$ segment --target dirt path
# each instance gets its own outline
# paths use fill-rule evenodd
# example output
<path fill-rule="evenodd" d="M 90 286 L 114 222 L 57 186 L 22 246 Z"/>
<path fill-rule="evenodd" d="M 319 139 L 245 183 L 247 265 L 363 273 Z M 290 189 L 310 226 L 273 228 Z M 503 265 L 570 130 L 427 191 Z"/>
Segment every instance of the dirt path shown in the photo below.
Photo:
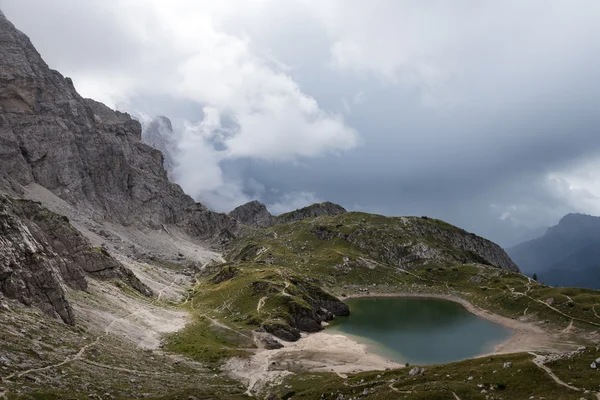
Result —
<path fill-rule="evenodd" d="M 176 277 L 170 284 L 166 286 L 158 292 L 158 295 L 156 301 L 160 301 L 165 291 L 172 287 L 176 283 L 177 279 Z M 154 300 L 153 302 L 150 304 L 154 304 Z"/>
<path fill-rule="evenodd" d="M 600 323 L 597 323 L 585 320 L 580 318 L 574 317 L 571 316 L 561 311 L 541 300 L 530 297 L 532 296 L 527 295 L 526 296 L 532 300 L 544 305 L 545 306 L 551 309 L 561 315 L 571 319 L 586 323 L 591 325 L 598 326 L 600 327 Z"/>
<path fill-rule="evenodd" d="M 24 371 L 20 372 L 16 372 L 2 379 L 5 380 L 9 380 L 15 377 L 20 378 L 25 375 L 32 373 L 39 372 L 59 367 L 71 362 L 81 359 L 84 355 L 85 351 L 99 343 L 101 339 L 108 335 L 110 329 L 115 322 L 120 321 L 129 317 L 137 313 L 137 311 L 129 314 L 123 317 L 113 320 L 105 329 L 105 333 L 97 337 L 94 341 L 88 344 L 83 346 L 76 354 L 71 356 L 67 356 L 64 360 L 58 363 L 48 365 L 44 367 L 31 369 Z"/>
<path fill-rule="evenodd" d="M 534 364 L 546 372 L 554 381 L 560 385 L 568 388 L 575 391 L 581 391 L 581 389 L 568 384 L 563 381 L 554 374 L 551 369 L 544 364 L 546 357 L 537 354 L 533 352 L 530 352 L 531 355 L 535 356 L 534 360 L 532 360 Z"/>
<path fill-rule="evenodd" d="M 453 391 L 451 391 L 452 395 L 454 396 L 455 400 L 461 400 L 459 396 Z"/>
<path fill-rule="evenodd" d="M 596 326 L 600 326 L 600 323 L 591 322 L 580 318 L 574 317 L 561 311 L 554 307 L 544 301 L 531 297 L 528 293 L 531 288 L 530 285 L 527 285 L 528 289 L 525 293 L 520 292 L 516 292 L 515 289 L 506 285 L 507 289 L 509 289 L 512 295 L 525 296 L 531 300 L 541 304 L 549 308 L 555 312 L 572 320 L 575 320 Z M 569 296 L 565 295 L 571 303 L 573 301 Z"/>
<path fill-rule="evenodd" d="M 94 341 L 83 346 L 79 350 L 76 354 L 65 357 L 62 361 L 39 368 L 34 368 L 19 372 L 16 372 L 5 377 L 1 380 L 9 380 L 13 378 L 20 378 L 25 375 L 57 368 L 77 360 L 81 360 L 87 350 L 97 345 L 104 338 L 111 334 L 111 328 L 117 323 L 125 320 L 138 314 L 146 309 L 146 307 L 155 305 L 155 303 L 159 301 L 162 293 L 174 284 L 175 280 L 168 285 L 167 285 L 160 291 L 156 299 L 155 299 L 147 305 L 142 305 L 135 310 L 119 318 L 115 318 L 105 327 L 104 332 L 96 337 Z"/>
<path fill-rule="evenodd" d="M 236 330 L 212 318 L 205 314 L 201 314 L 201 316 L 212 322 L 210 323 L 218 327 L 232 332 L 238 335 L 246 338 L 254 342 L 255 340 L 254 338 L 247 335 L 238 330 Z"/>
<path fill-rule="evenodd" d="M 572 390 L 577 391 L 583 392 L 585 390 L 568 384 L 563 381 L 553 373 L 551 369 L 544 364 L 546 357 L 537 354 L 533 352 L 529 352 L 536 357 L 532 360 L 534 364 L 546 372 L 554 381 L 560 385 L 568 388 Z M 600 392 L 592 392 L 598 400 L 600 400 Z"/>
<path fill-rule="evenodd" d="M 594 305 L 593 307 L 593 311 L 596 317 L 600 319 L 600 314 L 599 316 L 596 310 Z"/>

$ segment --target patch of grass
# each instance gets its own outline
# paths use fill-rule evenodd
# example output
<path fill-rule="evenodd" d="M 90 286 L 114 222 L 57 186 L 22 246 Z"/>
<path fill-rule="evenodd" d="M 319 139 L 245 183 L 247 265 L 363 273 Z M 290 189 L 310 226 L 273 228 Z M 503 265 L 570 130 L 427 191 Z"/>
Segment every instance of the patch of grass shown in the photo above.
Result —
<path fill-rule="evenodd" d="M 244 336 L 237 332 L 222 327 L 213 323 L 207 317 L 199 317 L 197 320 L 190 324 L 180 331 L 166 337 L 165 349 L 174 352 L 184 354 L 195 360 L 211 365 L 218 366 L 225 358 L 248 356 L 248 351 L 243 349 L 255 346 L 250 338 Z"/>
<path fill-rule="evenodd" d="M 595 369 L 591 368 L 590 364 L 600 357 L 600 349 L 596 346 L 588 346 L 585 351 L 574 353 L 569 357 L 546 363 L 558 377 L 564 381 L 577 387 L 600 392 L 600 365 Z"/>
<path fill-rule="evenodd" d="M 337 375 L 328 373 L 289 375 L 275 392 L 280 396 L 293 392 L 293 399 L 337 399 L 340 394 L 347 398 L 359 397 L 366 399 L 442 399 L 455 400 L 455 394 L 462 399 L 483 399 L 489 398 L 516 399 L 542 398 L 561 400 L 593 399 L 593 395 L 571 390 L 554 382 L 547 374 L 533 363 L 531 355 L 523 353 L 509 355 L 479 358 L 444 365 L 424 366 L 424 372 L 411 376 L 409 372 L 414 366 L 398 370 L 361 373 L 345 379 Z M 511 368 L 503 368 L 504 362 L 512 362 Z"/>

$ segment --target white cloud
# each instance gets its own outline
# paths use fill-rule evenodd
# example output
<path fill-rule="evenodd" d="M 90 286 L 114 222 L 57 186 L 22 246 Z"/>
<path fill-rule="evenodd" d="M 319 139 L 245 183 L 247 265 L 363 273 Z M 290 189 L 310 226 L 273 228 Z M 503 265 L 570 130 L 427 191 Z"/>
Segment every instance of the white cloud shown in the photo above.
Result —
<path fill-rule="evenodd" d="M 80 61 L 69 56 L 67 64 L 56 66 L 73 78 L 76 86 L 83 95 L 105 102 L 109 106 L 127 110 L 133 108 L 129 102 L 135 96 L 155 96 L 195 102 L 205 118 L 198 123 L 186 123 L 182 136 L 177 170 L 172 174 L 189 194 L 221 209 L 248 199 L 242 192 L 242 182 L 232 180 L 223 174 L 220 163 L 226 160 L 249 158 L 275 162 L 291 162 L 303 157 L 315 157 L 349 150 L 357 145 L 358 133 L 344 122 L 343 117 L 322 109 L 314 98 L 303 92 L 288 72 L 288 68 L 266 52 L 254 48 L 252 39 L 243 32 L 232 33 L 224 27 L 242 11 L 249 8 L 255 13 L 263 7 L 277 5 L 269 0 L 233 1 L 224 2 L 181 0 L 172 3 L 159 0 L 115 0 L 106 14 L 107 6 L 98 0 L 90 0 L 82 23 L 72 18 L 71 23 L 81 23 L 83 34 L 92 39 L 107 34 L 100 50 L 102 55 L 93 55 L 94 64 L 87 64 L 85 58 L 95 43 L 78 36 L 73 51 L 82 54 Z M 29 0 L 22 3 L 9 2 L 7 6 L 12 13 L 21 7 L 21 11 L 34 4 L 43 10 L 44 18 L 39 21 L 60 21 L 66 13 L 82 7 L 72 0 L 50 5 Z M 102 24 L 92 29 L 94 15 L 102 16 Z"/>
<path fill-rule="evenodd" d="M 562 203 L 566 204 L 576 211 L 596 215 L 600 215 L 600 157 L 580 161 L 560 171 L 553 172 L 548 174 L 546 182 L 551 195 Z"/>
<path fill-rule="evenodd" d="M 587 1 L 533 0 L 526 2 L 515 0 L 488 2 L 430 0 L 420 1 L 386 0 L 367 1 L 357 0 L 340 0 L 318 1 L 311 2 L 315 14 L 326 28 L 332 41 L 331 50 L 331 66 L 346 73 L 364 76 L 374 76 L 386 83 L 397 84 L 416 89 L 420 93 L 422 104 L 429 106 L 451 106 L 464 103 L 477 104 L 488 103 L 503 104 L 542 96 L 553 89 L 546 84 L 568 77 L 589 60 L 589 52 L 599 48 L 595 22 L 600 18 L 600 4 Z"/>

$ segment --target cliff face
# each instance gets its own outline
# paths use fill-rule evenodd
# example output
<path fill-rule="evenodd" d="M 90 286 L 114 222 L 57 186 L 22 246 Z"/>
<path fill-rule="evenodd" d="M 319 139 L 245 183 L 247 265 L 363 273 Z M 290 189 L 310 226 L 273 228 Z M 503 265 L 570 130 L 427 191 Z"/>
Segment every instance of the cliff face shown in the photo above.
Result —
<path fill-rule="evenodd" d="M 265 227 L 272 226 L 276 222 L 274 218 L 267 209 L 265 205 L 257 201 L 251 201 L 234 209 L 228 214 L 239 222 L 244 225 L 256 227 Z"/>
<path fill-rule="evenodd" d="M 12 199 L 5 196 L 0 196 L 0 292 L 27 305 L 35 305 L 50 315 L 59 317 L 68 324 L 74 324 L 75 320 L 72 309 L 65 296 L 64 285 L 75 290 L 86 290 L 88 285 L 86 276 L 98 279 L 118 279 L 145 295 L 152 295 L 151 290 L 137 279 L 132 273 L 102 249 L 92 248 L 88 240 L 69 224 L 67 219 L 49 211 L 36 202 Z"/>
<path fill-rule="evenodd" d="M 242 224 L 248 226 L 261 228 L 268 227 L 278 224 L 284 224 L 289 222 L 298 221 L 305 219 L 328 215 L 332 216 L 342 214 L 347 212 L 344 208 L 336 204 L 330 202 L 316 203 L 300 209 L 277 216 L 273 216 L 267 209 L 265 205 L 260 202 L 255 200 L 239 206 L 228 214 Z"/>
<path fill-rule="evenodd" d="M 0 139 L 0 185 L 5 188 L 37 182 L 62 198 L 93 215 L 123 224 L 141 224 L 155 228 L 165 224 L 179 225 L 193 235 L 206 239 L 231 233 L 237 227 L 234 220 L 223 214 L 214 213 L 185 194 L 178 185 L 169 182 L 163 164 L 163 158 L 160 152 L 141 142 L 141 124 L 127 114 L 112 110 L 100 103 L 81 97 L 76 91 L 71 80 L 48 67 L 25 35 L 17 30 L 0 11 Z"/>

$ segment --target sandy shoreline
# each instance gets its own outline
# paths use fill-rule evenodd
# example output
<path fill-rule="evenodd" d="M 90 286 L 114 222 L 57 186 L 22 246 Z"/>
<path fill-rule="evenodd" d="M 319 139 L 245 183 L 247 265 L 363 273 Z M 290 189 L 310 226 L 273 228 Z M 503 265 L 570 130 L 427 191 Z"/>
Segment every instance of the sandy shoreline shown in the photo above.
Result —
<path fill-rule="evenodd" d="M 273 383 L 292 373 L 309 371 L 332 372 L 342 375 L 359 372 L 403 368 L 404 364 L 395 363 L 369 351 L 368 345 L 360 343 L 347 335 L 322 331 L 317 333 L 305 334 L 296 342 L 282 342 L 285 347 L 275 350 L 258 349 L 254 355 L 248 359 L 231 359 L 225 367 L 233 376 L 246 382 L 249 394 L 259 391 L 267 384 Z M 504 326 L 512 331 L 511 337 L 496 347 L 494 352 L 480 355 L 473 358 L 494 354 L 501 354 L 532 351 L 545 351 L 550 352 L 567 351 L 577 347 L 577 344 L 564 341 L 555 334 L 548 333 L 534 323 L 505 317 L 483 310 L 464 299 L 454 295 L 418 293 L 361 293 L 349 295 L 339 299 L 391 297 L 412 298 L 430 298 L 450 301 L 460 304 L 473 314 Z"/>
<path fill-rule="evenodd" d="M 496 346 L 494 352 L 481 355 L 496 354 L 503 354 L 520 352 L 537 351 L 559 352 L 572 350 L 578 346 L 576 343 L 572 343 L 559 339 L 556 334 L 549 333 L 533 322 L 529 322 L 517 319 L 513 319 L 489 312 L 474 305 L 467 300 L 455 295 L 428 293 L 358 293 L 349 295 L 339 299 L 391 297 L 406 298 L 430 298 L 451 301 L 462 305 L 465 309 L 471 313 L 487 320 L 501 325 L 511 330 L 513 334 L 504 342 Z"/>

